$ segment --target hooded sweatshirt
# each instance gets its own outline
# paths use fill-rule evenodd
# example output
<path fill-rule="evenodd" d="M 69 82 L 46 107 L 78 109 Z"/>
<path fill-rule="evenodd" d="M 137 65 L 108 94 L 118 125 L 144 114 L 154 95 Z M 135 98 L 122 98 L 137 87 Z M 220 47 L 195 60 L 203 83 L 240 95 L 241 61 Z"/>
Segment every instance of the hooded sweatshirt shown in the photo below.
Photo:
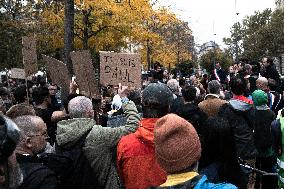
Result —
<path fill-rule="evenodd" d="M 140 122 L 140 126 L 135 133 L 129 135 L 122 138 L 118 144 L 117 153 L 117 165 L 119 173 L 123 180 L 125 185 L 125 189 L 143 189 L 147 188 L 151 186 L 158 186 L 166 181 L 166 172 L 161 168 L 157 162 L 155 157 L 154 138 L 154 126 L 158 118 L 145 118 Z"/>
<path fill-rule="evenodd" d="M 113 189 L 120 188 L 120 180 L 117 173 L 115 163 L 116 148 L 117 144 L 121 137 L 135 131 L 137 129 L 140 118 L 134 103 L 131 101 L 126 104 L 123 104 L 123 108 L 127 118 L 127 122 L 126 125 L 115 128 L 104 127 L 97 125 L 94 120 L 86 118 L 75 118 L 67 120 L 61 121 L 58 123 L 57 134 L 57 142 L 59 147 L 66 149 L 72 148 L 81 137 L 88 132 L 83 149 L 84 153 L 90 164 L 96 176 L 100 185 L 107 189 Z"/>
<path fill-rule="evenodd" d="M 255 122 L 255 111 L 253 107 L 252 101 L 243 96 L 236 96 L 228 102 L 229 103 L 222 106 L 218 114 L 219 116 L 227 118 L 234 134 L 234 139 L 236 148 L 237 156 L 245 160 L 255 158 L 257 154 L 257 151 L 254 142 L 254 138 L 253 133 Z"/>

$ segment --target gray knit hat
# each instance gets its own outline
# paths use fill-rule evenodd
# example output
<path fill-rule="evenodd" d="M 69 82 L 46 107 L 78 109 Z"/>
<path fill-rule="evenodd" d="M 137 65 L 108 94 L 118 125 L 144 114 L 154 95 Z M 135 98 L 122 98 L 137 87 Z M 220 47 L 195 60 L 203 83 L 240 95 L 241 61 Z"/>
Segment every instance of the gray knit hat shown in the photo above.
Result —
<path fill-rule="evenodd" d="M 164 107 L 170 105 L 173 99 L 173 94 L 169 88 L 165 84 L 161 83 L 151 83 L 143 90 L 142 95 L 142 102 L 143 106 L 162 107 Z"/>

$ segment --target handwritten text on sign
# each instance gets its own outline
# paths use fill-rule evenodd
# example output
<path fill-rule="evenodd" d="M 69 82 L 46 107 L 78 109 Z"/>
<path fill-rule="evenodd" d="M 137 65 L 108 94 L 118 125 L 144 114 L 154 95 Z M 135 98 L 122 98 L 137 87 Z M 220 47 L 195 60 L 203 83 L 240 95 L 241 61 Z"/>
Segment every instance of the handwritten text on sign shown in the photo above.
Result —
<path fill-rule="evenodd" d="M 116 53 L 102 52 L 101 52 L 100 55 L 100 80 L 102 85 L 118 85 L 118 83 L 122 83 L 121 84 L 126 86 L 141 87 L 141 58 L 139 54 Z"/>

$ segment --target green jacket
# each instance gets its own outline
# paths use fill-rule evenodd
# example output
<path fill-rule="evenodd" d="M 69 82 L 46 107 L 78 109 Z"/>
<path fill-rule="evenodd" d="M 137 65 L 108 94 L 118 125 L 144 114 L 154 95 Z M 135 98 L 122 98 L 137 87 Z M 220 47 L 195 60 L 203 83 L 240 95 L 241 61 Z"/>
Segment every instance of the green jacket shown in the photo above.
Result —
<path fill-rule="evenodd" d="M 116 147 L 121 137 L 130 133 L 135 132 L 139 125 L 138 125 L 140 118 L 134 103 L 131 101 L 123 105 L 123 109 L 127 119 L 126 125 L 115 128 L 105 127 L 96 124 L 94 120 L 86 118 L 76 118 L 62 121 L 58 122 L 57 135 L 56 139 L 59 146 L 63 148 L 69 148 L 73 146 L 83 135 L 91 129 L 85 141 L 84 152 L 91 165 L 98 180 L 102 186 L 107 189 L 113 189 L 120 188 L 120 180 L 116 168 Z"/>

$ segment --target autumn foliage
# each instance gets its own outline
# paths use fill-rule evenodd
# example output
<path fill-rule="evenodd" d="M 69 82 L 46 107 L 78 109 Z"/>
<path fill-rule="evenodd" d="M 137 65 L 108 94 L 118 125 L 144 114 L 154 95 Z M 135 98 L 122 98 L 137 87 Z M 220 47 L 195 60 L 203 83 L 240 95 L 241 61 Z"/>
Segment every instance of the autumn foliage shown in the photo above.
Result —
<path fill-rule="evenodd" d="M 192 33 L 187 23 L 182 21 L 174 14 L 166 8 L 157 6 L 157 1 L 143 0 L 102 0 L 98 1 L 90 0 L 75 0 L 75 6 L 74 45 L 75 49 L 90 49 L 93 54 L 103 51 L 128 52 L 139 52 L 142 56 L 142 62 L 146 65 L 159 61 L 166 66 L 173 66 L 178 63 L 190 60 L 192 56 L 193 42 Z M 34 32 L 37 36 L 39 54 L 44 54 L 54 56 L 59 59 L 62 59 L 62 54 L 64 42 L 64 1 L 60 0 L 38 0 L 31 3 L 23 4 L 19 5 L 14 2 L 12 12 L 3 12 L 2 14 L 8 22 L 17 24 L 21 23 L 20 27 L 23 31 L 19 36 Z M 10 19 L 9 15 L 21 10 L 25 6 L 25 16 L 19 13 L 20 16 L 14 19 Z M 5 6 L 5 1 L 0 6 Z"/>

